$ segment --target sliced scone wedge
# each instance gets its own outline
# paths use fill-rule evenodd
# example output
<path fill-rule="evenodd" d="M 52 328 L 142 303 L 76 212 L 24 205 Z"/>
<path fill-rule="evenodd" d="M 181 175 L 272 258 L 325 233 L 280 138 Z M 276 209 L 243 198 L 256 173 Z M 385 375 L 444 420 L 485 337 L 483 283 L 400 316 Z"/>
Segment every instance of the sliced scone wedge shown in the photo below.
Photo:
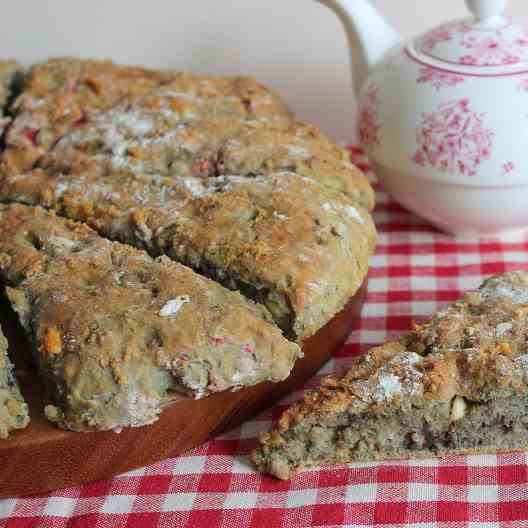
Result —
<path fill-rule="evenodd" d="M 0 329 L 0 439 L 6 439 L 11 431 L 24 428 L 28 425 L 29 421 L 28 407 L 23 398 L 17 381 L 14 374 L 14 368 L 8 356 L 8 342 Z"/>
<path fill-rule="evenodd" d="M 221 175 L 230 175 L 235 174 L 247 177 L 262 175 L 272 175 L 282 171 L 292 172 L 316 181 L 324 187 L 340 191 L 369 211 L 373 209 L 375 199 L 374 192 L 367 177 L 350 162 L 350 154 L 348 150 L 337 145 L 319 131 L 316 127 L 296 122 L 292 123 L 284 120 L 253 120 L 247 122 L 228 140 L 220 151 L 217 172 Z"/>
<path fill-rule="evenodd" d="M 81 126 L 97 115 L 122 102 L 128 105 L 141 97 L 150 110 L 160 116 L 169 114 L 171 121 L 178 120 L 181 129 L 188 128 L 195 121 L 221 121 L 226 131 L 235 129 L 246 119 L 291 119 L 291 114 L 279 97 L 271 90 L 257 83 L 254 79 L 243 77 L 225 78 L 201 76 L 180 72 L 164 70 L 151 70 L 139 67 L 118 65 L 109 61 L 83 60 L 72 58 L 50 59 L 42 64 L 35 64 L 28 73 L 23 92 L 12 107 L 14 121 L 7 134 L 5 151 L 2 157 L 2 170 L 12 174 L 31 169 L 39 158 L 53 147 L 64 134 Z M 187 160 L 192 165 L 202 161 L 196 148 L 196 139 L 191 131 Z M 135 131 L 139 135 L 145 132 L 145 122 L 137 123 L 125 119 L 114 121 L 114 127 L 138 125 Z M 217 127 L 212 140 L 226 133 Z"/>
<path fill-rule="evenodd" d="M 66 428 L 74 430 L 118 430 L 122 427 L 144 425 L 156 420 L 163 404 L 179 395 L 200 399 L 211 393 L 253 385 L 265 380 L 280 381 L 287 377 L 301 353 L 300 348 L 283 337 L 279 329 L 271 323 L 266 309 L 164 257 L 153 259 L 144 252 L 104 239 L 86 226 L 60 218 L 42 209 L 14 204 L 0 206 L 0 277 L 8 284 L 7 295 L 33 343 L 37 366 L 54 403 L 46 409 L 48 417 Z"/>
<path fill-rule="evenodd" d="M 259 470 L 285 480 L 304 468 L 363 460 L 438 456 L 444 454 L 485 452 L 528 448 L 528 272 L 518 271 L 489 279 L 475 292 L 468 293 L 459 301 L 401 339 L 373 349 L 364 357 L 356 359 L 344 377 L 327 377 L 319 390 L 307 394 L 283 414 L 276 429 L 260 437 L 260 445 L 252 454 L 252 459 Z"/>
<path fill-rule="evenodd" d="M 321 187 L 317 182 L 294 173 L 286 172 L 251 178 L 232 176 L 174 178 L 157 175 L 138 176 L 128 171 L 116 172 L 92 158 L 83 158 L 83 163 L 74 168 L 64 165 L 64 157 L 56 166 L 8 177 L 0 183 L 0 200 L 14 201 L 43 206 L 71 219 L 85 222 L 107 238 L 145 249 L 152 255 L 163 254 L 266 306 L 277 324 L 289 338 L 300 341 L 314 334 L 342 309 L 364 282 L 377 237 L 375 227 L 368 211 L 340 192 Z"/>

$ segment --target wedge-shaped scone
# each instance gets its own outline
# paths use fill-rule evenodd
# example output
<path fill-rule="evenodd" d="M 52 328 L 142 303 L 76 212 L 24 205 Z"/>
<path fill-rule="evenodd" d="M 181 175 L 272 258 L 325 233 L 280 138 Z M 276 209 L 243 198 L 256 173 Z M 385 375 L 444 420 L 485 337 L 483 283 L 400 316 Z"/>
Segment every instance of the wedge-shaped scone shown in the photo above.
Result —
<path fill-rule="evenodd" d="M 5 199 L 43 205 L 69 218 L 84 221 L 109 238 L 147 249 L 152 255 L 165 254 L 265 305 L 273 315 L 275 321 L 291 339 L 301 339 L 314 333 L 336 314 L 357 291 L 367 274 L 369 257 L 374 249 L 376 233 L 369 213 L 339 192 L 326 189 L 312 181 L 293 173 L 280 173 L 264 177 L 246 178 L 231 176 L 177 180 L 157 175 L 138 177 L 125 172 L 108 174 L 95 170 L 69 173 L 38 169 L 26 174 L 8 178 L 1 186 L 0 194 Z"/>
<path fill-rule="evenodd" d="M 15 204 L 0 206 L 0 277 L 8 283 L 7 295 L 34 344 L 37 367 L 47 385 L 54 404 L 46 409 L 48 417 L 62 426 L 74 430 L 103 430 L 142 425 L 155 421 L 163 404 L 178 394 L 201 398 L 213 392 L 253 385 L 265 380 L 278 381 L 286 378 L 301 353 L 298 346 L 287 341 L 276 327 L 267 321 L 268 315 L 265 309 L 180 265 L 164 257 L 154 260 L 144 252 L 102 238 L 86 226 L 62 219 L 44 210 Z"/>
<path fill-rule="evenodd" d="M 467 453 L 528 448 L 528 272 L 519 271 L 488 279 L 478 291 L 466 294 L 462 299 L 399 341 L 373 349 L 365 357 L 356 359 L 345 377 L 327 377 L 318 391 L 307 393 L 303 399 L 284 413 L 276 429 L 260 438 L 260 447 L 252 453 L 252 459 L 259 470 L 286 480 L 302 468 L 360 460 L 435 456 L 450 453 Z"/>
<path fill-rule="evenodd" d="M 274 92 L 248 77 L 223 78 L 200 76 L 177 72 L 148 70 L 136 67 L 119 66 L 109 62 L 56 59 L 33 67 L 26 80 L 23 92 L 11 109 L 15 116 L 15 122 L 7 134 L 6 151 L 2 157 L 3 170 L 15 174 L 33 168 L 38 159 L 52 148 L 59 139 L 70 131 L 76 131 L 75 137 L 86 143 L 90 140 L 92 153 L 99 139 L 93 130 L 98 124 L 111 144 L 101 145 L 100 155 L 113 151 L 118 167 L 130 164 L 137 170 L 179 176 L 195 176 L 229 174 L 254 175 L 290 171 L 315 179 L 324 185 L 344 192 L 370 210 L 374 204 L 374 195 L 366 177 L 351 164 L 346 150 L 338 147 L 314 128 L 296 123 L 288 109 Z"/>
<path fill-rule="evenodd" d="M 21 394 L 19 386 L 13 371 L 13 366 L 7 354 L 8 344 L 6 339 L 0 329 L 0 439 L 6 439 L 11 431 L 25 428 L 29 422 L 28 408 Z"/>
<path fill-rule="evenodd" d="M 7 134 L 6 151 L 3 156 L 3 169 L 14 174 L 32 168 L 37 160 L 65 133 L 89 120 L 100 112 L 112 107 L 121 101 L 129 101 L 148 95 L 147 102 L 152 112 L 177 116 L 185 127 L 190 121 L 209 119 L 222 121 L 228 131 L 245 119 L 264 119 L 268 117 L 290 119 L 290 113 L 278 97 L 270 90 L 258 84 L 254 79 L 245 77 L 225 78 L 198 76 L 179 72 L 150 70 L 138 67 L 117 65 L 109 61 L 80 60 L 76 59 L 54 59 L 33 67 L 26 80 L 24 90 L 13 107 L 15 119 Z"/>

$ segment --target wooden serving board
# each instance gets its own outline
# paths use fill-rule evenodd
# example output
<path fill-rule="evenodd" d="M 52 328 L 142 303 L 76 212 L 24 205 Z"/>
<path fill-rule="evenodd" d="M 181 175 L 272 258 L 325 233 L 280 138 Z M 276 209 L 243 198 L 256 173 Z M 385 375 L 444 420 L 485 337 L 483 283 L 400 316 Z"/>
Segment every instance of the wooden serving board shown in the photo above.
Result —
<path fill-rule="evenodd" d="M 364 286 L 344 309 L 316 334 L 303 343 L 304 358 L 298 361 L 290 377 L 281 383 L 262 383 L 254 387 L 234 392 L 219 393 L 201 400 L 180 400 L 167 405 L 156 423 L 145 427 L 125 429 L 119 434 L 111 432 L 77 433 L 58 429 L 46 420 L 43 413 L 44 390 L 35 372 L 27 371 L 28 344 L 14 314 L 6 303 L 0 305 L 0 320 L 14 354 L 18 367 L 28 372 L 21 379 L 22 391 L 29 404 L 31 423 L 25 430 L 13 432 L 7 440 L 0 440 L 0 498 L 32 494 L 81 484 L 110 477 L 157 461 L 176 456 L 235 426 L 301 386 L 318 371 L 321 367 L 344 342 L 362 306 L 366 290 Z"/>

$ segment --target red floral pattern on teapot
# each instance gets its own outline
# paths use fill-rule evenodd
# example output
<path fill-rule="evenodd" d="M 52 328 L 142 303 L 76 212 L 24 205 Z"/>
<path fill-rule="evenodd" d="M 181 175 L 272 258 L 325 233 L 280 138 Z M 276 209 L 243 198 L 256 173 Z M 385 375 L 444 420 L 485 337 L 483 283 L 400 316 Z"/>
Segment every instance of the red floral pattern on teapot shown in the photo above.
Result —
<path fill-rule="evenodd" d="M 444 87 L 452 87 L 464 82 L 465 78 L 463 76 L 437 69 L 427 66 L 425 66 L 419 69 L 419 76 L 417 80 L 418 84 L 430 84 L 438 91 Z"/>
<path fill-rule="evenodd" d="M 507 32 L 508 27 L 484 32 L 473 28 L 466 23 L 456 23 L 442 26 L 428 33 L 419 39 L 419 45 L 422 51 L 433 57 L 439 56 L 437 48 L 447 43 L 458 41 L 458 47 L 464 50 L 453 62 L 461 65 L 482 66 L 492 66 L 516 64 L 528 60 L 528 27 L 523 29 L 522 34 L 513 37 Z"/>
<path fill-rule="evenodd" d="M 423 115 L 422 122 L 417 131 L 417 140 L 419 147 L 413 158 L 414 162 L 423 167 L 429 166 L 441 172 L 456 173 L 466 176 L 475 176 L 483 160 L 490 159 L 493 145 L 493 132 L 483 125 L 484 114 L 478 114 L 471 110 L 469 98 L 445 103 L 439 105 L 436 111 Z"/>

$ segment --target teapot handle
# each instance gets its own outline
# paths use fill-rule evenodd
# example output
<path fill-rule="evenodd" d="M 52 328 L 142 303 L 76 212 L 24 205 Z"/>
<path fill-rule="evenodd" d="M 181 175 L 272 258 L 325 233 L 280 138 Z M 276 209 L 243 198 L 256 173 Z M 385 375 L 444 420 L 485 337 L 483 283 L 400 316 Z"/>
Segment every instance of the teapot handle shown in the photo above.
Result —
<path fill-rule="evenodd" d="M 468 9 L 475 17 L 474 27 L 490 29 L 502 27 L 507 24 L 507 20 L 503 14 L 509 0 L 464 0 Z"/>

